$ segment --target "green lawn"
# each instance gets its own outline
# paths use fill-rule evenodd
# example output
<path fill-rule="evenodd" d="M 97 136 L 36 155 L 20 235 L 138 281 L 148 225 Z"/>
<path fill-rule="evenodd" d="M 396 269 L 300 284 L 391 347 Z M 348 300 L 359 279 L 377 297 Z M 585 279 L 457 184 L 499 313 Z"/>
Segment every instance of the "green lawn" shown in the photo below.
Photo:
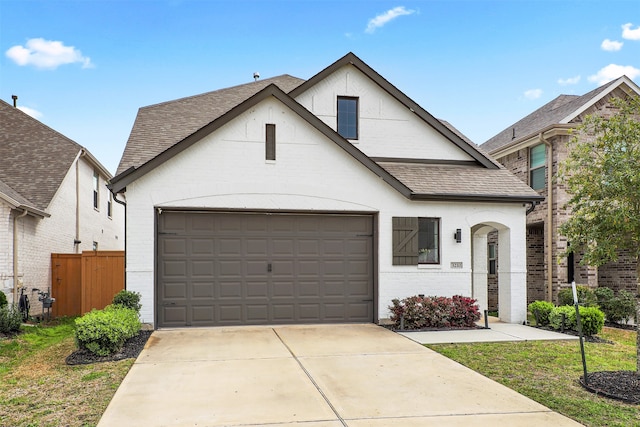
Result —
<path fill-rule="evenodd" d="M 39 427 L 56 426 L 95 426 L 103 413 L 120 383 L 133 363 L 133 358 L 117 362 L 78 366 L 67 366 L 64 359 L 75 350 L 72 319 L 67 319 L 54 326 L 23 326 L 25 332 L 13 338 L 0 338 L 0 425 L 5 426 Z"/>
<path fill-rule="evenodd" d="M 633 405 L 595 395 L 585 390 L 578 382 L 579 377 L 583 374 L 579 343 L 575 341 L 533 341 L 526 342 L 427 345 L 432 349 L 534 400 L 587 426 L 598 426 L 619 427 L 640 426 L 640 405 Z M 636 332 L 632 331 L 605 328 L 599 337 L 615 342 L 615 344 L 585 343 L 588 371 L 636 370 Z"/>

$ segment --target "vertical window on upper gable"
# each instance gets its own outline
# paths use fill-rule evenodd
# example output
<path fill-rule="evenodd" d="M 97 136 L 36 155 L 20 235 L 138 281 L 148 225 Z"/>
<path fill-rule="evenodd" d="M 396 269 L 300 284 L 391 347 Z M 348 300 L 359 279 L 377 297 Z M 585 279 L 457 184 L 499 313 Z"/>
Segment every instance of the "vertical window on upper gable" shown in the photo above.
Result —
<path fill-rule="evenodd" d="M 358 98 L 350 97 L 338 97 L 337 102 L 337 132 L 343 137 L 347 139 L 358 139 Z"/>
<path fill-rule="evenodd" d="M 529 153 L 529 167 L 530 171 L 529 178 L 529 185 L 535 190 L 540 190 L 545 187 L 546 157 L 546 149 L 545 144 L 540 144 L 530 148 Z"/>
<path fill-rule="evenodd" d="M 112 218 L 112 212 L 113 200 L 113 196 L 111 192 L 109 192 L 109 198 L 107 201 L 107 216 L 108 218 Z"/>
<path fill-rule="evenodd" d="M 93 205 L 94 209 L 99 209 L 99 175 L 96 169 L 93 172 Z"/>
<path fill-rule="evenodd" d="M 276 160 L 276 124 L 266 124 L 266 160 Z"/>

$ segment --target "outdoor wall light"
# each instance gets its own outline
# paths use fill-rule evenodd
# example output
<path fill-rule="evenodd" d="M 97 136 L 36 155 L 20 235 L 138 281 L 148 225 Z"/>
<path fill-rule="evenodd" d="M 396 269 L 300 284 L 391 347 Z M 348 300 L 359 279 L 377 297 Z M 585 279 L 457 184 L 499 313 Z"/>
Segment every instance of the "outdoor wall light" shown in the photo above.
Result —
<path fill-rule="evenodd" d="M 457 243 L 461 243 L 462 237 L 461 229 L 456 229 L 456 231 L 454 235 L 454 238 Z"/>

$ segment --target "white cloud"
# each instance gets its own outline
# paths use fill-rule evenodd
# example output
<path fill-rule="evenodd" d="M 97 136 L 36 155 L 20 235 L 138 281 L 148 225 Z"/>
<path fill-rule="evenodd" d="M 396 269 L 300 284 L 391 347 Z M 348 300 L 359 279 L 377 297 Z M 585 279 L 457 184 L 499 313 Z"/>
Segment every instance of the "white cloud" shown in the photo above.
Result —
<path fill-rule="evenodd" d="M 577 84 L 581 80 L 581 76 L 579 75 L 565 79 L 558 79 L 557 83 L 563 86 Z"/>
<path fill-rule="evenodd" d="M 605 39 L 601 44 L 601 46 L 602 50 L 607 51 L 620 51 L 623 45 L 623 42 L 608 40 L 610 39 Z"/>
<path fill-rule="evenodd" d="M 416 10 L 408 10 L 403 6 L 398 6 L 383 13 L 378 15 L 370 20 L 364 32 L 372 34 L 376 29 L 381 27 L 392 20 L 400 16 L 413 14 Z"/>
<path fill-rule="evenodd" d="M 531 89 L 524 92 L 524 94 L 525 98 L 533 100 L 534 99 L 539 99 L 543 92 L 541 89 Z"/>
<path fill-rule="evenodd" d="M 27 107 L 22 106 L 18 106 L 17 108 L 30 116 L 36 119 L 40 119 L 43 115 L 40 111 Z"/>
<path fill-rule="evenodd" d="M 634 29 L 630 28 L 633 26 L 632 25 L 631 23 L 627 23 L 627 24 L 622 25 L 623 33 L 622 31 L 622 36 L 624 39 L 631 40 L 640 40 L 640 26 Z"/>
<path fill-rule="evenodd" d="M 72 46 L 66 46 L 60 41 L 52 41 L 41 38 L 28 39 L 25 46 L 17 45 L 10 48 L 5 52 L 6 56 L 21 66 L 31 65 L 43 69 L 55 69 L 60 65 L 76 63 L 81 63 L 83 68 L 92 68 L 93 66 L 89 57 L 83 56 L 81 52 Z"/>
<path fill-rule="evenodd" d="M 625 74 L 628 78 L 634 79 L 640 75 L 640 69 L 636 68 L 632 66 L 625 66 L 614 64 L 609 64 L 600 70 L 594 75 L 588 77 L 588 81 L 602 85 L 611 81 Z"/>

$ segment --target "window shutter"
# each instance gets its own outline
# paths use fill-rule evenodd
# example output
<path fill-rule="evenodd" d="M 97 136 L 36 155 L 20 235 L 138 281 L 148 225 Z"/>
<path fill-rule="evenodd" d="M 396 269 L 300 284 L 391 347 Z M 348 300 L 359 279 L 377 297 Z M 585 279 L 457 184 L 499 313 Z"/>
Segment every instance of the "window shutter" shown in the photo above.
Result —
<path fill-rule="evenodd" d="M 418 217 L 392 217 L 392 223 L 393 229 L 392 234 L 393 256 L 393 265 L 418 265 Z"/>

